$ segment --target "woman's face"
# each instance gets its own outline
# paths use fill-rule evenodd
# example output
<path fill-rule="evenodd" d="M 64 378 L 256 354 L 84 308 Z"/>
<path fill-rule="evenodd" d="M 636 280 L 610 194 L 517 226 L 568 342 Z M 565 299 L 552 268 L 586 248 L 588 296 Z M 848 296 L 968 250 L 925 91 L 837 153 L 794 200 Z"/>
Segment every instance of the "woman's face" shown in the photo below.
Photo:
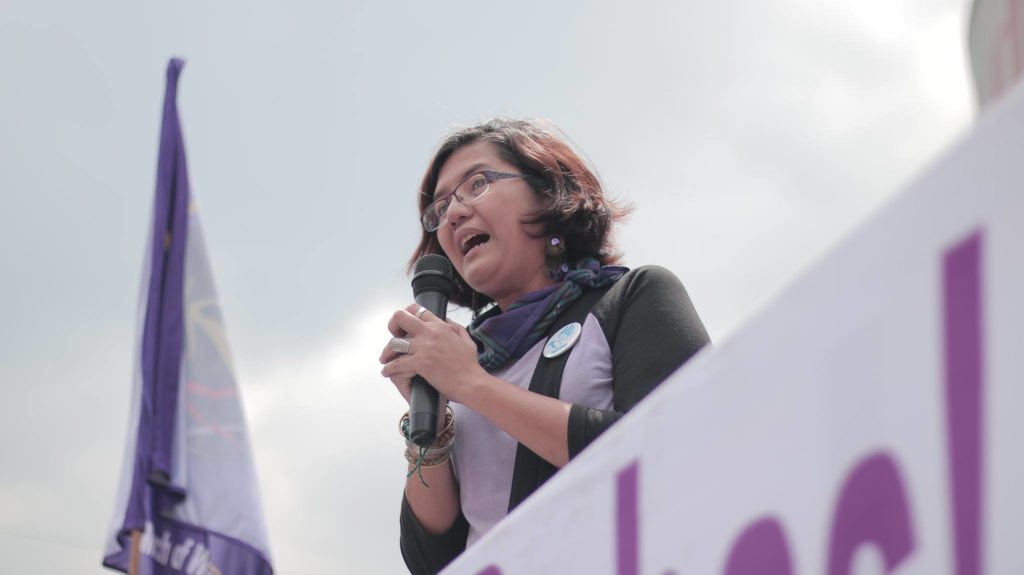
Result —
<path fill-rule="evenodd" d="M 456 200 L 449 207 L 445 218 L 436 232 L 441 247 L 461 276 L 473 289 L 494 299 L 503 310 L 522 295 L 552 284 L 545 274 L 545 238 L 534 238 L 521 222 L 542 207 L 524 178 L 498 180 L 490 184 L 489 191 L 467 206 Z M 481 170 L 488 170 L 518 174 L 522 172 L 513 165 L 501 159 L 493 145 L 486 142 L 479 142 L 459 148 L 445 163 L 440 172 L 434 198 L 449 194 L 467 176 Z"/>

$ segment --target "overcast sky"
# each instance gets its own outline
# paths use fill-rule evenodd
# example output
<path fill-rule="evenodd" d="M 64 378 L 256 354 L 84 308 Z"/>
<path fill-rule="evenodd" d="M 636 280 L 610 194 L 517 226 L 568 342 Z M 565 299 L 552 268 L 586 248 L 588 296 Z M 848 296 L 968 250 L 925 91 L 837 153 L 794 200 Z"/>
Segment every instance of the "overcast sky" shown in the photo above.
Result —
<path fill-rule="evenodd" d="M 968 4 L 963 0 L 720 0 L 713 2 L 252 2 L 248 3 L 0 0 L 0 350 L 0 552 L 6 573 L 98 573 L 124 448 L 138 295 L 152 199 L 166 60 L 175 55 L 187 60 L 178 93 L 191 176 L 250 425 L 275 565 L 281 574 L 402 573 L 396 520 L 406 465 L 395 426 L 405 404 L 380 373 L 376 358 L 387 339 L 386 316 L 412 299 L 403 268 L 418 238 L 415 192 L 430 155 L 448 129 L 498 115 L 548 118 L 558 125 L 592 161 L 610 192 L 637 208 L 618 236 L 629 266 L 660 263 L 682 278 L 713 338 L 720 341 L 867 217 L 970 127 L 975 113 L 964 48 Z"/>

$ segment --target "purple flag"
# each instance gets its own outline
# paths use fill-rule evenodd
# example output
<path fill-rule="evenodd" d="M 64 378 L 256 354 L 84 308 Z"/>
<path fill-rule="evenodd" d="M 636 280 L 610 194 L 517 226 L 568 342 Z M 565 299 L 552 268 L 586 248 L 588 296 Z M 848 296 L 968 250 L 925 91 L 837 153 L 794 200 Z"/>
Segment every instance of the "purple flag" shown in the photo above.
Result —
<path fill-rule="evenodd" d="M 177 81 L 184 63 L 175 58 L 168 64 L 150 248 L 144 270 L 130 425 L 120 486 L 102 564 L 127 573 L 131 554 L 131 531 L 141 531 L 139 574 L 235 575 L 271 575 L 272 569 L 244 415 L 204 245 L 202 231 L 189 188 L 184 147 L 176 101 Z"/>

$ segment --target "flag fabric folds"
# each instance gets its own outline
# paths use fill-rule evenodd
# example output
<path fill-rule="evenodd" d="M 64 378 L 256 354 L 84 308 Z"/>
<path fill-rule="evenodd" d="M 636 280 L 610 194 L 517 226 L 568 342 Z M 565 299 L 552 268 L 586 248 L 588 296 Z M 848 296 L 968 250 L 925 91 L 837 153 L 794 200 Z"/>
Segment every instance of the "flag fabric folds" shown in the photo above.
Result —
<path fill-rule="evenodd" d="M 176 103 L 177 81 L 184 63 L 176 58 L 168 64 L 151 238 L 144 269 L 130 421 L 122 475 L 102 565 L 128 573 L 132 550 L 132 531 L 142 532 L 139 548 L 139 574 L 237 575 L 271 575 L 272 569 L 246 424 L 200 226 L 189 188 L 184 146 Z"/>

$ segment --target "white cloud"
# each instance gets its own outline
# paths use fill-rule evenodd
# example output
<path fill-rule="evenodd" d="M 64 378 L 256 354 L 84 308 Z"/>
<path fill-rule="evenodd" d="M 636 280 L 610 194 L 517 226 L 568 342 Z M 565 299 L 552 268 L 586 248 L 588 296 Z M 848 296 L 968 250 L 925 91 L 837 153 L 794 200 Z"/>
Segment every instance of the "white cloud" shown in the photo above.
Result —
<path fill-rule="evenodd" d="M 402 565 L 398 550 L 397 512 L 404 480 L 405 462 L 401 454 L 404 446 L 397 432 L 397 420 L 407 407 L 391 383 L 380 375 L 379 354 L 390 336 L 385 328 L 392 312 L 404 303 L 366 305 L 344 332 L 328 344 L 297 358 L 275 358 L 267 368 L 244 368 L 245 397 L 263 499 L 277 569 L 286 573 L 357 572 L 401 572 Z"/>

